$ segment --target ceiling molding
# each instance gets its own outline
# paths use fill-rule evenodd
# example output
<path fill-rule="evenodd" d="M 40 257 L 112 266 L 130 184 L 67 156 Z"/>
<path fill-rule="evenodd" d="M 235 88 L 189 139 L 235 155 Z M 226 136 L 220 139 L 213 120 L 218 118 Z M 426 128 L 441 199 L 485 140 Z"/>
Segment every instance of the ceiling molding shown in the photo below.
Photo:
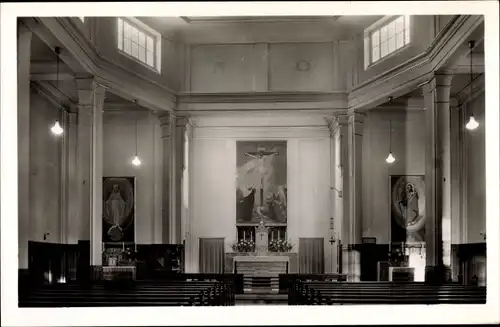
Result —
<path fill-rule="evenodd" d="M 180 16 L 187 24 L 217 24 L 226 23 L 235 24 L 258 23 L 301 23 L 305 22 L 314 23 L 332 23 L 339 19 L 342 16 Z"/>
<path fill-rule="evenodd" d="M 347 93 L 302 92 L 254 92 L 250 93 L 214 94 L 180 94 L 177 111 L 194 113 L 201 112 L 212 112 L 216 113 L 227 112 L 277 111 L 344 111 L 347 107 Z"/>

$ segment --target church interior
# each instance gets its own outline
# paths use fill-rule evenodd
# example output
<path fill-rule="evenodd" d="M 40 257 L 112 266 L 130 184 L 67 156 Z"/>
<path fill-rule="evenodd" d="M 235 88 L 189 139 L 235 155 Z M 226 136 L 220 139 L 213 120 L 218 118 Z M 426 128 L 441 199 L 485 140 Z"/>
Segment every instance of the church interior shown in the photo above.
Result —
<path fill-rule="evenodd" d="M 335 16 L 38 17 L 19 17 L 17 34 L 18 92 L 18 193 L 19 307 L 304 305 L 434 303 L 486 303 L 485 55 L 483 15 L 347 15 Z"/>

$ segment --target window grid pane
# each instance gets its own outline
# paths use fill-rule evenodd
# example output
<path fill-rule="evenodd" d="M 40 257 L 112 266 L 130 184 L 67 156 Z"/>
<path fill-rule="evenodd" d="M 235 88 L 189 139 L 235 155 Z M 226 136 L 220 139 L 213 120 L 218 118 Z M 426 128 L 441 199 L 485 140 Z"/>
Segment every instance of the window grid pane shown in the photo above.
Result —
<path fill-rule="evenodd" d="M 122 51 L 141 62 L 153 68 L 157 67 L 155 63 L 156 51 L 155 50 L 156 42 L 156 38 L 149 35 L 148 33 L 144 32 L 137 27 L 118 17 L 118 49 Z"/>
<path fill-rule="evenodd" d="M 152 51 L 147 51 L 147 64 L 151 66 L 154 66 L 154 56 Z"/>
<path fill-rule="evenodd" d="M 154 43 L 153 38 L 152 38 L 148 36 L 147 39 L 147 50 L 153 52 L 154 52 Z"/>
<path fill-rule="evenodd" d="M 146 63 L 146 49 L 143 47 L 139 46 L 139 60 L 144 63 Z"/>
<path fill-rule="evenodd" d="M 410 17 L 411 16 L 408 15 L 404 16 L 405 24 L 405 44 L 409 44 L 410 42 Z"/>
<path fill-rule="evenodd" d="M 401 31 L 401 32 L 397 34 L 396 39 L 396 48 L 398 49 L 404 46 L 404 31 Z"/>
<path fill-rule="evenodd" d="M 395 51 L 396 50 L 395 37 L 391 37 L 388 42 L 388 53 L 391 53 Z"/>
<path fill-rule="evenodd" d="M 130 39 L 126 38 L 124 38 L 124 44 L 123 51 L 128 54 L 130 55 L 131 51 L 131 43 Z"/>
<path fill-rule="evenodd" d="M 376 31 L 372 33 L 371 42 L 372 40 L 372 48 L 377 47 L 379 46 L 380 42 L 380 35 L 379 31 Z"/>
<path fill-rule="evenodd" d="M 376 47 L 374 47 L 372 51 L 372 62 L 377 62 L 375 61 L 379 60 L 380 56 L 380 47 L 378 46 Z"/>
<path fill-rule="evenodd" d="M 118 49 L 123 50 L 123 21 L 120 19 L 118 19 L 118 24 L 117 31 L 118 29 L 118 34 L 117 39 L 118 37 Z"/>
<path fill-rule="evenodd" d="M 410 16 L 406 15 L 404 16 L 400 16 L 383 26 L 377 30 L 372 32 L 371 37 L 371 62 L 373 63 L 395 51 L 410 43 Z"/>

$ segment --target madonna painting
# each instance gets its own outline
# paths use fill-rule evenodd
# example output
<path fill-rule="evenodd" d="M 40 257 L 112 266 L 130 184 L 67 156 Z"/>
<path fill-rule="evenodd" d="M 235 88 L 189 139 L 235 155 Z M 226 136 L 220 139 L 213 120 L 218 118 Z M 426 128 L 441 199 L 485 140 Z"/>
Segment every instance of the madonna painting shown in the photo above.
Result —
<path fill-rule="evenodd" d="M 425 191 L 424 176 L 391 176 L 391 238 L 392 242 L 419 243 L 425 241 Z"/>
<path fill-rule="evenodd" d="M 134 177 L 103 177 L 103 221 L 102 236 L 103 242 L 134 242 L 135 228 L 134 220 L 135 216 L 135 181 Z"/>

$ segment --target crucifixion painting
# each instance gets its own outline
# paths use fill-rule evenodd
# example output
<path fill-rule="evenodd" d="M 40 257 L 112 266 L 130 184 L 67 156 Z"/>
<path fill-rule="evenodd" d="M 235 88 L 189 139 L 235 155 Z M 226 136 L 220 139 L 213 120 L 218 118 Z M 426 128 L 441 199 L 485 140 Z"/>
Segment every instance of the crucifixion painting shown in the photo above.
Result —
<path fill-rule="evenodd" d="M 260 221 L 280 223 L 286 223 L 287 194 L 286 175 L 286 141 L 239 141 L 237 144 L 237 176 L 236 194 L 237 200 L 237 223 L 257 223 Z"/>

